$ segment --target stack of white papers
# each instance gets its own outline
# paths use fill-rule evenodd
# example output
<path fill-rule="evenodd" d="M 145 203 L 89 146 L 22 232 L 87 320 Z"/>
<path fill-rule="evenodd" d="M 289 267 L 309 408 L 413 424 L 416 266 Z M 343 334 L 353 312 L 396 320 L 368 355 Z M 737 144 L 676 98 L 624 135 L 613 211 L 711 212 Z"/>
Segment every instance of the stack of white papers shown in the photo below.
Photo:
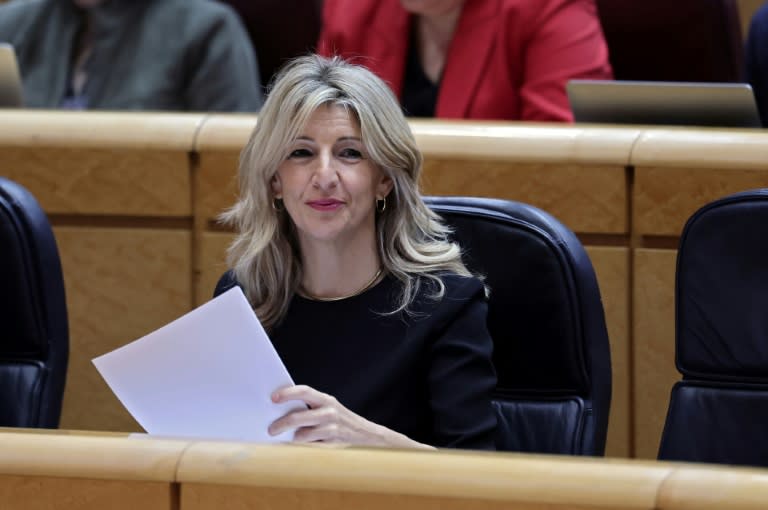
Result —
<path fill-rule="evenodd" d="M 123 405 L 149 434 L 264 442 L 290 441 L 293 437 L 293 430 L 274 437 L 268 434 L 267 428 L 276 419 L 293 410 L 306 409 L 305 403 L 298 401 L 276 404 L 269 399 L 272 392 L 293 382 L 240 288 L 235 287 L 169 324 L 142 338 L 93 360 L 96 367 Z"/>

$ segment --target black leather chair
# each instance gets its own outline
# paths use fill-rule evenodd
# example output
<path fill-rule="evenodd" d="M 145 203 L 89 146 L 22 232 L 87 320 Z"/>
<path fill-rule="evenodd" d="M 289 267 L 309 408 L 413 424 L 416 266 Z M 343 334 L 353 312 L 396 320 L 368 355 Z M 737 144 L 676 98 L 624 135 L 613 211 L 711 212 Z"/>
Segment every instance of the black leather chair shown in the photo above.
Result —
<path fill-rule="evenodd" d="M 673 387 L 659 452 L 658 459 L 763 466 L 768 466 L 768 280 L 768 188 L 735 194 L 708 204 L 691 216 L 683 230 L 678 251 L 676 275 L 676 365 L 684 378 Z"/>
<path fill-rule="evenodd" d="M 484 274 L 491 290 L 488 323 L 495 346 L 494 360 L 498 375 L 495 403 L 499 418 L 498 447 L 503 450 L 542 453 L 585 455 L 603 455 L 605 446 L 611 393 L 610 351 L 601 299 L 593 268 L 582 245 L 573 233 L 552 216 L 530 205 L 495 199 L 455 197 L 426 197 L 426 203 L 454 228 L 454 237 L 464 249 L 466 262 L 471 269 Z"/>
<path fill-rule="evenodd" d="M 32 195 L 21 186 L 0 176 L 0 274 L 0 313 L 3 325 L 0 334 L 0 426 L 56 428 L 59 424 L 68 357 L 68 324 L 63 279 L 59 256 L 52 230 L 44 213 Z"/>

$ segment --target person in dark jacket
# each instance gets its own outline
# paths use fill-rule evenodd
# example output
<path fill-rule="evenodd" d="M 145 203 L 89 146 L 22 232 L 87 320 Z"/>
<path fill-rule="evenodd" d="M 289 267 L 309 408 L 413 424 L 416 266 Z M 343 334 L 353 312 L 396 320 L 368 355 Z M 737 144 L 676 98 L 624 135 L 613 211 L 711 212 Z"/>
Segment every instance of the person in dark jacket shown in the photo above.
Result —
<path fill-rule="evenodd" d="M 237 14 L 228 6 L 209 0 L 22 0 L 0 5 L 0 41 L 12 43 L 17 53 L 24 91 L 24 106 L 36 108 L 202 111 L 232 111 L 255 112 L 260 108 L 262 97 L 254 51 Z"/>

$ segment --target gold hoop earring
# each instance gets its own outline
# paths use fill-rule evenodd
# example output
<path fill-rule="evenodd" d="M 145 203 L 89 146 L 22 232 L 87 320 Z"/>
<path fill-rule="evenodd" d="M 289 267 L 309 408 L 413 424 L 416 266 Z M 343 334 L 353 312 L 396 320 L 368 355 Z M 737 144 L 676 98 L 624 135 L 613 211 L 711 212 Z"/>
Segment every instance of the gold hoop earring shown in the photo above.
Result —
<path fill-rule="evenodd" d="M 376 200 L 376 211 L 380 213 L 383 213 L 386 209 L 386 197 L 384 197 L 384 198 Z"/>
<path fill-rule="evenodd" d="M 284 209 L 284 204 L 282 199 L 280 198 L 275 197 L 272 202 L 272 208 L 276 211 L 281 213 Z"/>

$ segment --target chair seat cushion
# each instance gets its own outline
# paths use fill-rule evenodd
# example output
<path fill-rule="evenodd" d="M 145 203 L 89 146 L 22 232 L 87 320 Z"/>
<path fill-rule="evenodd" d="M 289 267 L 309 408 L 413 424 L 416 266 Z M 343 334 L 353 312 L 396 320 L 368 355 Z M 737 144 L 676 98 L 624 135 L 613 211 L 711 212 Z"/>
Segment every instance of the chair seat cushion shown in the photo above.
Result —
<path fill-rule="evenodd" d="M 501 401 L 493 401 L 497 414 L 497 448 L 501 450 L 535 453 L 545 453 L 576 454 L 580 452 L 586 415 L 588 411 L 584 401 L 577 397 L 533 400 Z"/>
<path fill-rule="evenodd" d="M 40 387 L 43 383 L 45 375 L 45 369 L 41 363 L 33 361 L 13 361 L 0 364 L 0 426 L 7 427 L 36 427 L 40 408 Z"/>
<path fill-rule="evenodd" d="M 768 444 L 765 427 L 768 422 L 768 392 L 756 386 L 721 383 L 701 383 L 689 381 L 683 381 L 676 384 L 672 391 L 668 414 L 659 453 L 659 459 L 759 466 L 768 467 Z"/>

